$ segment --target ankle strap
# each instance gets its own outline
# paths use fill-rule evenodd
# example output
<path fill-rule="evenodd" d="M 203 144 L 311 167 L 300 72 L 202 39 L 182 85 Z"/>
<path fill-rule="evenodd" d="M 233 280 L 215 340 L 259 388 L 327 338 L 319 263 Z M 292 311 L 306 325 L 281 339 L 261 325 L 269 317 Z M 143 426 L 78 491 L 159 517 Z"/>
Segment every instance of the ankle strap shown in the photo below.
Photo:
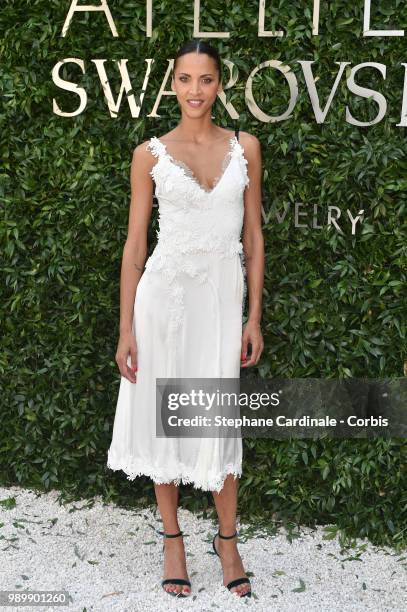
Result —
<path fill-rule="evenodd" d="M 218 536 L 223 539 L 228 540 L 233 538 L 237 536 L 237 531 L 232 535 L 231 536 L 227 536 L 221 535 L 219 531 L 218 532 Z"/>
<path fill-rule="evenodd" d="M 169 538 L 173 538 L 178 537 L 182 535 L 183 535 L 183 531 L 179 531 L 178 533 L 174 534 L 166 534 L 166 533 L 162 531 L 158 531 L 159 534 L 165 537 Z"/>

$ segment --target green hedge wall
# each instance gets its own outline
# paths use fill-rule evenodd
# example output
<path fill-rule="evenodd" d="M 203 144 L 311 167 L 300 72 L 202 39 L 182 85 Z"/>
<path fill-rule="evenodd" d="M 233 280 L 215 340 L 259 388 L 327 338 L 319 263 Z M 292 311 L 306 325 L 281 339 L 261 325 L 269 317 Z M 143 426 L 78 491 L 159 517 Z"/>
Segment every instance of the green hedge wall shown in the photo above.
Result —
<path fill-rule="evenodd" d="M 193 36 L 193 2 L 164 0 L 153 4 L 153 37 L 146 38 L 146 9 L 143 2 L 108 3 L 120 37 L 113 38 L 103 13 L 76 14 L 65 38 L 60 34 L 70 3 L 8 1 L 0 12 L 2 105 L 0 115 L 1 161 L 0 190 L 3 214 L 0 230 L 2 251 L 1 350 L 1 482 L 60 489 L 68 496 L 99 494 L 128 504 L 144 504 L 155 500 L 151 481 L 145 477 L 129 483 L 124 474 L 107 471 L 106 463 L 120 378 L 114 358 L 118 338 L 120 266 L 128 219 L 130 162 L 134 146 L 153 135 L 162 135 L 179 122 L 177 99 L 163 96 L 157 118 L 149 117 L 169 61 L 181 44 Z M 396 125 L 400 120 L 405 54 L 405 38 L 362 37 L 363 3 L 333 2 L 321 5 L 320 36 L 313 36 L 309 7 L 302 2 L 274 2 L 266 11 L 266 30 L 284 29 L 284 38 L 258 38 L 258 2 L 206 0 L 202 5 L 201 30 L 230 31 L 230 39 L 209 39 L 239 70 L 238 82 L 226 95 L 240 116 L 232 120 L 219 99 L 214 106 L 214 123 L 256 134 L 262 143 L 264 231 L 266 247 L 263 330 L 266 349 L 255 373 L 263 377 L 399 377 L 406 374 L 406 168 L 406 131 Z M 246 440 L 239 512 L 247 519 L 335 523 L 347 536 L 366 535 L 375 541 L 400 546 L 407 542 L 406 440 Z M 299 97 L 291 118 L 279 123 L 262 123 L 251 114 L 244 98 L 246 80 L 256 65 L 273 58 L 290 66 L 299 81 Z M 388 101 L 387 115 L 377 126 L 358 128 L 345 122 L 345 106 L 360 120 L 371 121 L 377 113 L 377 105 L 348 92 L 344 75 L 324 124 L 316 123 L 299 61 L 313 59 L 321 107 L 325 106 L 341 62 L 379 61 L 387 66 L 386 79 L 372 69 L 358 73 L 357 83 L 381 91 Z M 132 118 L 124 94 L 118 117 L 110 116 L 93 59 L 106 58 L 105 66 L 115 98 L 120 90 L 120 74 L 113 60 L 126 59 L 137 100 L 149 57 L 155 59 L 139 118 Z M 281 74 L 268 68 L 257 75 L 252 86 L 256 102 L 267 114 L 280 115 L 288 105 L 288 88 Z M 74 111 L 79 97 L 54 86 L 51 73 L 56 63 L 71 56 L 85 61 L 85 75 L 74 65 L 66 65 L 60 74 L 87 89 L 87 108 L 77 117 L 59 117 L 53 113 L 53 97 L 64 111 Z M 341 234 L 324 224 L 328 205 L 365 213 L 364 223 L 352 237 L 348 223 Z M 382 9 L 372 6 L 372 28 L 395 29 L 406 23 L 406 6 L 395 0 Z M 310 214 L 316 204 L 322 229 L 294 227 L 293 203 L 301 202 Z M 213 513 L 211 495 L 185 487 L 181 503 L 192 509 Z M 150 253 L 154 246 L 157 212 L 154 207 L 149 237 Z M 290 209 L 282 224 L 275 216 Z"/>

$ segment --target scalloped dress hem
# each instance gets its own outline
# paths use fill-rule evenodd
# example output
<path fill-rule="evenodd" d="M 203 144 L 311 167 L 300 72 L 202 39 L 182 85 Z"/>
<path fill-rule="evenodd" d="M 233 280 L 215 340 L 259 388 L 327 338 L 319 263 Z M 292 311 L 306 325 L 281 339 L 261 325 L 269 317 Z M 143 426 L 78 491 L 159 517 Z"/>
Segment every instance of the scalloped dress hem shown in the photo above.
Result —
<path fill-rule="evenodd" d="M 234 479 L 242 477 L 242 469 L 241 462 L 235 464 L 231 463 L 226 465 L 222 471 L 217 473 L 212 473 L 208 472 L 207 476 L 204 480 L 198 476 L 185 465 L 177 463 L 177 467 L 173 469 L 166 467 L 165 469 L 161 466 L 147 466 L 146 462 L 137 460 L 127 459 L 119 459 L 115 457 L 112 452 L 109 451 L 107 467 L 115 472 L 121 470 L 127 475 L 127 479 L 132 481 L 141 476 L 146 476 L 152 479 L 155 484 L 174 484 L 178 486 L 182 483 L 183 485 L 192 484 L 195 489 L 201 489 L 205 491 L 215 491 L 219 494 L 223 488 L 225 479 L 230 474 L 234 475 Z"/>

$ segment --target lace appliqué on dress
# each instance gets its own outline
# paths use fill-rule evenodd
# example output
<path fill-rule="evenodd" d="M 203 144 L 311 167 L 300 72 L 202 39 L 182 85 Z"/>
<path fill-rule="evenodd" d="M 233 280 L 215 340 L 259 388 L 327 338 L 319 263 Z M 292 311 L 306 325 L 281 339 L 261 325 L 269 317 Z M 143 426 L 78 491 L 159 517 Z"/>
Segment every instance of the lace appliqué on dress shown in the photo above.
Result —
<path fill-rule="evenodd" d="M 169 468 L 161 466 L 157 467 L 153 466 L 147 466 L 145 462 L 142 462 L 129 458 L 124 462 L 115 457 L 109 449 L 107 467 L 113 470 L 123 470 L 127 475 L 127 479 L 131 481 L 140 476 L 148 476 L 157 484 L 167 484 L 174 483 L 177 487 L 181 484 L 193 484 L 194 489 L 210 490 L 219 492 L 223 489 L 224 481 L 228 474 L 233 474 L 235 478 L 240 478 L 242 474 L 241 462 L 236 463 L 238 464 L 229 463 L 219 472 L 209 472 L 205 480 L 197 478 L 191 469 L 187 466 L 180 464 L 177 470 L 178 474 L 174 475 Z"/>
<path fill-rule="evenodd" d="M 194 173 L 186 163 L 181 160 L 177 160 L 170 155 L 166 149 L 165 144 L 164 147 L 165 151 L 168 156 L 171 160 L 173 164 L 179 167 L 184 171 L 186 176 L 196 183 L 199 188 L 209 194 L 211 194 L 214 190 L 217 185 L 222 178 L 226 170 L 229 165 L 232 158 L 233 152 L 234 139 L 232 138 L 229 143 L 229 149 L 224 158 L 221 167 L 220 174 L 215 177 L 212 187 L 203 186 L 196 177 Z"/>
<path fill-rule="evenodd" d="M 187 197 L 195 197 L 199 201 L 199 195 L 204 196 L 209 196 L 213 194 L 226 173 L 236 153 L 241 163 L 244 179 L 244 187 L 248 186 L 250 181 L 247 171 L 247 167 L 248 163 L 244 155 L 244 150 L 235 136 L 230 139 L 229 145 L 229 149 L 223 160 L 220 173 L 214 180 L 212 187 L 202 186 L 189 166 L 181 160 L 176 159 L 169 153 L 165 144 L 158 137 L 152 136 L 147 147 L 158 160 L 150 172 L 150 174 L 157 184 L 156 166 L 163 167 L 163 164 L 167 166 L 168 171 L 164 173 L 162 184 L 165 192 L 171 191 L 174 186 L 168 166 L 176 167 L 181 171 L 177 178 L 186 179 Z M 209 203 L 205 197 L 205 204 Z M 188 185 L 190 189 L 188 192 Z"/>
<path fill-rule="evenodd" d="M 244 152 L 243 148 L 239 142 L 237 140 L 236 147 L 239 153 L 239 159 L 241 160 L 242 166 L 244 173 L 245 183 L 245 187 L 250 185 L 250 179 L 247 170 L 248 162 L 244 154 Z"/>
<path fill-rule="evenodd" d="M 165 152 L 165 148 L 162 142 L 156 137 L 151 137 L 148 143 L 146 148 L 152 153 L 154 157 L 159 158 L 160 154 L 164 154 Z"/>
<path fill-rule="evenodd" d="M 212 188 L 208 189 L 201 186 L 189 166 L 180 160 L 176 160 L 169 154 L 165 145 L 160 139 L 154 136 L 149 141 L 148 148 L 158 160 L 150 172 L 157 185 L 156 193 L 159 203 L 159 230 L 157 230 L 157 245 L 145 264 L 145 273 L 159 272 L 164 275 L 168 283 L 169 320 L 168 331 L 168 340 L 172 355 L 169 365 L 170 370 L 176 362 L 177 338 L 184 316 L 184 288 L 179 276 L 186 274 L 201 283 L 208 282 L 207 266 L 203 264 L 197 265 L 196 261 L 187 255 L 197 253 L 217 253 L 221 257 L 243 256 L 243 244 L 239 241 L 244 212 L 242 190 L 249 182 L 243 149 L 235 136 L 231 138 L 229 150 L 224 157 L 220 174 L 216 178 Z M 229 169 L 231 176 L 224 193 L 216 189 L 222 179 L 227 179 L 226 174 L 234 158 L 237 158 L 239 171 L 233 176 L 233 168 Z M 176 188 L 180 190 L 180 196 L 175 198 L 171 191 Z M 243 272 L 243 309 L 246 291 Z M 177 376 L 176 372 L 168 371 L 167 376 Z M 217 299 L 215 286 L 210 288 L 215 294 L 215 304 Z M 227 230 L 223 220 L 226 216 L 228 220 Z M 219 374 L 222 366 L 219 362 Z"/>

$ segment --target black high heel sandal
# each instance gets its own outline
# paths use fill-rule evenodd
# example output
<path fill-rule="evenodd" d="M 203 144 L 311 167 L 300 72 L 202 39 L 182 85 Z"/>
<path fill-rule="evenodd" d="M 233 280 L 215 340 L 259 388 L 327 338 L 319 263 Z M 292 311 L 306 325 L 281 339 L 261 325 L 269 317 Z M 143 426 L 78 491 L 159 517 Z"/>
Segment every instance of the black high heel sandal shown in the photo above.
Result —
<path fill-rule="evenodd" d="M 226 585 L 229 591 L 234 587 L 238 586 L 238 585 L 247 583 L 251 585 L 250 579 L 246 577 L 242 577 L 237 579 L 233 580 Z M 229 536 L 225 536 L 221 535 L 219 531 L 215 535 L 212 543 L 215 554 L 220 558 L 219 554 L 215 546 L 215 541 L 216 535 L 223 539 L 227 540 L 232 539 L 238 535 L 236 531 L 233 535 Z M 241 595 L 237 593 L 239 597 L 251 597 L 251 589 L 245 593 Z"/>
<path fill-rule="evenodd" d="M 191 588 L 191 584 L 189 580 L 177 578 L 172 579 L 165 579 L 161 581 L 161 585 L 164 591 L 170 595 L 178 597 L 189 597 L 190 593 L 186 594 L 181 591 L 179 592 L 172 592 L 165 589 L 164 585 L 168 584 L 181 585 L 185 585 Z M 159 534 L 165 537 L 170 538 L 174 538 L 183 535 L 182 530 L 175 534 L 167 534 L 161 531 L 158 531 Z M 163 544 L 163 553 L 165 549 L 165 544 Z"/>

